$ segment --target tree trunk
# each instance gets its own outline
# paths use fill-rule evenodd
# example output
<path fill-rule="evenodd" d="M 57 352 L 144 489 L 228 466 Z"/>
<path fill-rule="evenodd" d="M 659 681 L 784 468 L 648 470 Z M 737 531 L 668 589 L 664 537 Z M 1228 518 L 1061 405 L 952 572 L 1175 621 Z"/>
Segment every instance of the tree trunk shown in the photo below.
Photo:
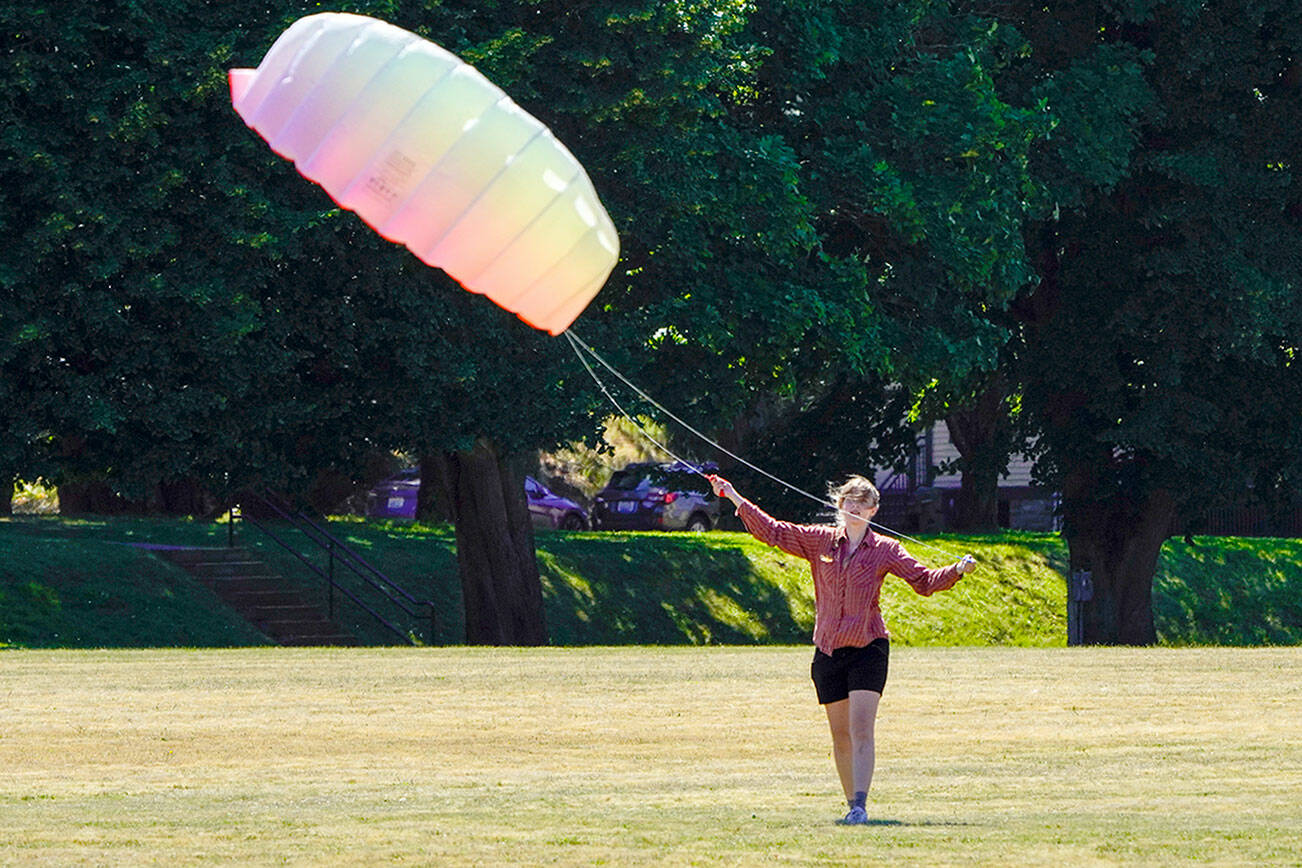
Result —
<path fill-rule="evenodd" d="M 157 488 L 157 511 L 166 516 L 200 516 L 208 514 L 215 508 L 215 500 L 211 497 L 198 480 L 191 478 L 161 481 Z"/>
<path fill-rule="evenodd" d="M 547 637 L 533 532 L 523 489 L 523 476 L 487 439 L 480 439 L 472 450 L 435 456 L 428 464 L 422 460 L 422 484 L 429 473 L 439 490 L 440 499 L 454 521 L 459 571 L 463 591 L 467 643 L 481 645 L 546 645 Z"/>
<path fill-rule="evenodd" d="M 419 459 L 421 484 L 418 490 L 416 517 L 420 522 L 429 523 L 452 522 L 449 508 L 446 504 L 447 494 L 441 486 L 443 456 L 439 454 L 422 454 Z"/>
<path fill-rule="evenodd" d="M 998 528 L 998 471 L 988 472 L 986 468 L 970 468 L 963 471 L 960 478 L 960 488 L 955 500 L 955 512 L 951 522 L 953 531 L 977 531 L 992 530 Z"/>
<path fill-rule="evenodd" d="M 1006 404 L 1006 385 L 1002 375 L 996 374 L 986 388 L 970 402 L 947 415 L 946 420 L 952 442 L 960 454 L 960 489 L 956 502 L 956 512 L 951 523 L 954 529 L 968 531 L 997 529 L 998 525 L 998 484 L 1000 475 L 1007 465 L 1011 443 L 1011 422 Z"/>
<path fill-rule="evenodd" d="M 1116 645 L 1151 645 L 1157 642 L 1152 605 L 1152 586 L 1161 547 L 1171 533 L 1176 512 L 1175 502 L 1169 492 L 1158 490 L 1138 501 L 1118 494 L 1102 501 L 1086 502 L 1067 500 L 1064 486 L 1064 518 L 1072 572 L 1088 571 L 1092 588 L 1089 599 L 1074 601 L 1069 593 L 1069 620 L 1076 621 L 1071 632 L 1077 644 Z"/>
<path fill-rule="evenodd" d="M 148 513 L 147 503 L 130 501 L 117 494 L 106 482 L 95 480 L 71 481 L 58 486 L 60 513 L 64 515 L 144 515 Z"/>

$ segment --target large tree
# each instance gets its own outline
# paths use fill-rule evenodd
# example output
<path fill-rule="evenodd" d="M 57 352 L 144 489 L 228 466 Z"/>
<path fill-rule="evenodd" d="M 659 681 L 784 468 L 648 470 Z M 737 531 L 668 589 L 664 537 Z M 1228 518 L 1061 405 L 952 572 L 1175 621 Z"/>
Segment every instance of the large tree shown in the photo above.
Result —
<path fill-rule="evenodd" d="M 1026 406 L 1042 432 L 1040 476 L 1060 488 L 1073 568 L 1092 572 L 1094 597 L 1082 603 L 1081 637 L 1087 643 L 1148 644 L 1156 639 L 1151 603 L 1152 580 L 1161 543 L 1230 491 L 1269 495 L 1296 484 L 1302 452 L 1302 370 L 1298 358 L 1302 321 L 1302 185 L 1298 178 L 1302 101 L 1298 99 L 1302 11 L 1289 1 L 1241 0 L 1217 4 L 1179 2 L 1063 5 L 1009 4 L 1033 48 L 1022 81 L 1063 109 L 1064 145 L 1044 149 L 1039 168 L 1056 198 L 1054 212 L 1027 226 L 1028 244 L 1037 263 L 1040 283 L 1019 307 L 1025 343 L 1020 352 Z M 1109 134 L 1133 139 L 1133 149 L 1113 149 L 1117 169 L 1100 185 L 1079 170 L 1092 162 L 1087 149 L 1110 131 L 1082 123 L 1100 115 L 1069 110 L 1090 97 L 1083 84 L 1136 107 L 1133 117 Z M 1139 84 L 1125 69 L 1142 69 Z"/>
<path fill-rule="evenodd" d="M 945 413 L 957 397 L 994 378 L 1010 324 L 998 317 L 1034 277 L 1020 230 L 1039 189 L 1029 171 L 1029 154 L 1054 123 L 1035 95 L 1016 103 L 999 94 L 996 77 L 1025 43 L 1012 30 L 956 4 L 913 2 L 807 4 L 770 0 L 755 4 L 746 33 L 764 50 L 755 88 L 734 102 L 732 116 L 755 137 L 777 138 L 793 150 L 800 169 L 795 181 L 809 204 L 813 267 L 800 276 L 814 297 L 807 309 L 841 317 L 798 337 L 780 369 L 789 397 L 775 425 L 755 442 L 761 453 L 815 478 L 891 466 L 912 446 L 913 435 L 899 426 L 911 412 L 919 425 Z M 894 416 L 889 434 L 876 417 L 884 411 Z"/>
<path fill-rule="evenodd" d="M 755 18 L 775 48 L 760 79 L 782 96 L 761 101 L 766 128 L 781 130 L 801 155 L 803 189 L 815 204 L 822 251 L 853 251 L 878 279 L 868 285 L 890 369 L 923 388 L 969 438 L 963 458 L 990 471 L 1006 458 L 1009 406 L 1019 408 L 1021 431 L 1035 431 L 1038 478 L 1061 492 L 1073 566 L 1093 572 L 1094 597 L 1083 604 L 1082 636 L 1089 642 L 1152 642 L 1151 584 L 1160 544 L 1228 491 L 1270 496 L 1297 484 L 1299 436 L 1299 216 L 1299 11 L 1286 3 L 1023 3 L 994 1 L 912 6 L 886 3 L 847 21 L 828 3 L 794 22 L 779 4 L 759 4 Z M 837 68 L 861 40 L 893 32 L 896 37 L 843 71 Z M 891 58 L 882 83 L 873 75 L 873 58 Z M 1021 119 L 1038 109 L 1049 129 Z M 782 40 L 803 25 L 814 36 Z"/>

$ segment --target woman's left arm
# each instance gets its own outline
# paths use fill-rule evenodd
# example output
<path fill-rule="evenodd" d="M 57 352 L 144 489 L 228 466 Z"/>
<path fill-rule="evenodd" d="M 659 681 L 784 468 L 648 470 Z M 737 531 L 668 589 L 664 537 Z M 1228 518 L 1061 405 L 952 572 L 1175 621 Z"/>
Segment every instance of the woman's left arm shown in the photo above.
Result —
<path fill-rule="evenodd" d="M 894 542 L 895 553 L 888 571 L 906 580 L 916 592 L 924 596 L 952 588 L 963 574 L 975 568 L 975 560 L 968 554 L 959 561 L 943 568 L 928 568 L 911 556 L 898 542 Z"/>

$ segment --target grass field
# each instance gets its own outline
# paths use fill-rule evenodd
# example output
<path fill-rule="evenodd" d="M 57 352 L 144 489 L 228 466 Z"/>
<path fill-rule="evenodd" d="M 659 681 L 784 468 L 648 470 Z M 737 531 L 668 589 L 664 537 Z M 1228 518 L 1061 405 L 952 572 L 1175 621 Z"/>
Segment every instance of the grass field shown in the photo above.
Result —
<path fill-rule="evenodd" d="M 897 648 L 879 723 L 878 775 L 870 799 L 871 827 L 843 828 L 824 722 L 807 681 L 808 648 L 271 649 L 0 652 L 0 864 L 591 865 L 930 865 L 1299 864 L 1302 852 L 1302 648 L 1232 649 Z"/>

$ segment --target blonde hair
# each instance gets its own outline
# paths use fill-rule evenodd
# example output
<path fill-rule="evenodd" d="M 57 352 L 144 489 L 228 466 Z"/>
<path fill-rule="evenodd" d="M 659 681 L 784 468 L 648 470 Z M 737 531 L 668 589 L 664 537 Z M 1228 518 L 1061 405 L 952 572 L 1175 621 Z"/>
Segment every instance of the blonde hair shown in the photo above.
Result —
<path fill-rule="evenodd" d="M 866 502 L 870 506 L 877 506 L 880 501 L 880 493 L 871 480 L 860 475 L 853 475 L 839 485 L 829 484 L 828 493 L 829 497 L 839 510 L 846 500 L 854 500 Z M 838 524 L 843 521 L 843 514 L 837 513 Z"/>

